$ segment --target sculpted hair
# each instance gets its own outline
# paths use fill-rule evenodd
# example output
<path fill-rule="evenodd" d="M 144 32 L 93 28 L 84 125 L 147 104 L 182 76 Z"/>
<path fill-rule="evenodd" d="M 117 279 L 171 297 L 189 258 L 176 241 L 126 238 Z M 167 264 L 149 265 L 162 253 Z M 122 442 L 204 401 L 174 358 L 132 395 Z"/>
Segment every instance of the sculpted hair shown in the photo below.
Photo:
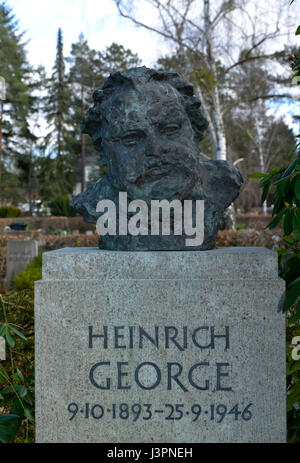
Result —
<path fill-rule="evenodd" d="M 193 85 L 182 80 L 178 74 L 174 72 L 153 70 L 144 66 L 131 69 L 126 72 L 115 72 L 110 75 L 104 84 L 101 90 L 96 90 L 93 95 L 94 104 L 89 109 L 82 120 L 81 129 L 82 133 L 89 134 L 92 138 L 96 148 L 101 148 L 101 130 L 102 122 L 105 117 L 105 112 L 103 104 L 112 96 L 114 92 L 121 90 L 133 90 L 144 86 L 151 81 L 170 84 L 178 92 L 184 108 L 190 120 L 195 136 L 195 140 L 199 142 L 202 140 L 204 132 L 208 126 L 208 122 L 204 116 L 199 99 L 194 96 L 194 92 Z"/>

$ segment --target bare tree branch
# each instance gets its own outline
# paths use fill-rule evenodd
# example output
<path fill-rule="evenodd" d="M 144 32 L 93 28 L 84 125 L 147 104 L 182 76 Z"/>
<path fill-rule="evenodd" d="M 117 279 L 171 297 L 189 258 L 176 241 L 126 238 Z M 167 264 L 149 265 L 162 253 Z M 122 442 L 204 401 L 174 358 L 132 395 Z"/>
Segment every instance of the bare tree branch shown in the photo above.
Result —
<path fill-rule="evenodd" d="M 250 99 L 249 101 L 256 101 L 260 99 L 265 99 L 263 100 L 272 99 L 284 99 L 300 100 L 300 96 L 295 96 L 288 94 L 269 94 L 265 95 L 260 95 Z"/>
<path fill-rule="evenodd" d="M 269 59 L 276 58 L 282 55 L 282 51 L 278 51 L 280 52 L 276 52 L 269 54 L 265 54 L 253 56 L 250 56 L 250 55 L 249 51 L 244 58 L 238 61 L 227 68 L 223 73 L 224 76 L 226 74 L 234 68 L 238 66 L 246 63 L 252 61 L 265 59 Z"/>

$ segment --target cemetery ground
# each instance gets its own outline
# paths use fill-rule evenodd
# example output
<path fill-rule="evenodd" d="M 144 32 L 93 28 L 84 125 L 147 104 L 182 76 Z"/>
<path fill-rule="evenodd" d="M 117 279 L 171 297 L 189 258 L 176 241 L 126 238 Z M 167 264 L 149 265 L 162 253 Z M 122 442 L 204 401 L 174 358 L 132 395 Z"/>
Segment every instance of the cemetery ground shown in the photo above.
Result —
<path fill-rule="evenodd" d="M 25 218 L 29 223 L 29 230 L 21 232 L 7 232 L 7 226 L 13 219 L 0 219 L 0 335 L 6 339 L 6 359 L 0 363 L 0 442 L 29 443 L 35 442 L 34 411 L 34 281 L 42 278 L 42 260 L 41 256 L 43 252 L 68 247 L 97 247 L 98 236 L 93 225 L 84 223 L 82 219 L 78 217 L 71 218 L 61 217 L 33 218 Z M 237 231 L 229 230 L 219 230 L 216 247 L 229 246 L 261 246 L 275 250 L 284 248 L 283 231 L 280 227 L 270 230 L 264 228 L 271 218 L 255 213 L 237 217 Z M 14 288 L 10 291 L 5 291 L 4 280 L 6 273 L 6 251 L 7 243 L 12 240 L 27 240 L 33 239 L 38 241 L 39 249 L 39 255 L 28 265 L 27 269 L 18 275 L 14 280 Z M 287 383 L 288 423 L 294 416 L 295 412 L 294 408 L 295 403 L 299 403 L 299 361 L 291 360 L 291 341 L 293 337 L 300 334 L 298 322 L 287 325 Z M 300 442 L 298 418 L 293 420 L 288 432 L 288 442 Z M 5 420 L 5 415 L 18 415 L 19 419 Z"/>

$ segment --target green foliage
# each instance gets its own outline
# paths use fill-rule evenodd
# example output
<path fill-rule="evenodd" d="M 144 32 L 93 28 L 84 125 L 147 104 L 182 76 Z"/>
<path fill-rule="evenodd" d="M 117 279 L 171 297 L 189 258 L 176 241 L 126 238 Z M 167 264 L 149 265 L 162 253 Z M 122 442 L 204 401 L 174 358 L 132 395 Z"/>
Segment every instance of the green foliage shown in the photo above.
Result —
<path fill-rule="evenodd" d="M 19 415 L 6 414 L 8 415 L 4 415 L 0 416 L 0 442 L 3 443 L 9 443 L 14 434 L 14 432 L 12 428 L 11 429 L 11 424 L 15 424 L 19 419 Z M 1 374 L 1 365 L 0 367 L 0 376 Z"/>
<path fill-rule="evenodd" d="M 15 135 L 20 135 L 25 126 L 29 108 L 29 93 L 27 83 L 27 79 L 31 70 L 27 62 L 23 40 L 23 34 L 19 32 L 18 24 L 14 17 L 11 10 L 3 1 L 0 5 L 0 43 L 4 45 L 0 47 L 0 76 L 5 79 L 7 92 L 6 99 L 10 104 L 5 107 L 5 118 L 3 128 L 4 154 L 7 155 L 11 152 L 15 152 L 17 139 L 10 140 L 11 130 L 14 129 Z"/>
<path fill-rule="evenodd" d="M 283 224 L 285 248 L 278 250 L 279 260 L 280 275 L 286 282 L 286 291 L 284 300 L 282 302 L 282 308 L 287 314 L 287 391 L 288 437 L 290 442 L 300 442 L 300 361 L 293 358 L 292 352 L 294 348 L 293 341 L 295 337 L 300 335 L 300 158 L 298 157 L 292 161 L 288 167 L 279 167 L 273 168 L 268 174 L 256 173 L 249 176 L 260 179 L 259 185 L 262 189 L 262 202 L 265 201 L 273 190 L 273 196 L 275 200 L 273 211 L 273 219 L 268 225 L 268 229 L 273 229 L 281 223 Z M 299 148 L 300 143 L 298 143 L 295 148 L 294 152 Z"/>
<path fill-rule="evenodd" d="M 26 420 L 26 440 L 28 443 L 29 422 L 34 423 L 34 411 L 33 407 L 34 403 L 34 375 L 32 374 L 25 379 L 21 371 L 17 368 L 15 373 L 11 376 L 10 376 L 5 368 L 0 364 L 0 384 L 4 385 L 1 391 L 0 402 L 5 406 L 9 405 L 10 409 L 9 414 L 4 416 L 4 418 L 0 427 L 0 442 L 7 443 L 11 442 L 18 432 L 23 420 Z"/>
<path fill-rule="evenodd" d="M 101 54 L 102 59 L 103 73 L 106 78 L 110 73 L 118 71 L 125 71 L 131 68 L 139 66 L 141 62 L 137 55 L 129 49 L 126 49 L 121 45 L 114 42 Z"/>
<path fill-rule="evenodd" d="M 294 345 L 293 340 L 300 335 L 300 162 L 299 151 L 300 145 L 299 141 L 289 155 L 289 161 L 298 149 L 298 156 L 286 167 L 276 167 L 266 174 L 260 173 L 252 174 L 251 178 L 260 178 L 259 186 L 263 189 L 262 202 L 273 192 L 274 204 L 272 221 L 268 224 L 268 228 L 274 229 L 279 223 L 283 223 L 285 248 L 278 250 L 280 275 L 286 282 L 286 290 L 285 297 L 282 303 L 282 308 L 287 314 L 287 406 L 288 438 L 289 442 L 300 442 L 300 361 L 293 355 Z M 293 67 L 294 75 L 300 76 L 300 60 L 296 59 Z M 300 34 L 299 26 L 295 34 Z"/>
<path fill-rule="evenodd" d="M 42 279 L 42 254 L 34 258 L 28 265 L 26 269 L 19 274 L 14 278 L 13 282 L 15 289 L 19 290 L 28 289 L 34 289 L 34 282 L 38 280 Z"/>
<path fill-rule="evenodd" d="M 65 195 L 61 195 L 53 199 L 49 204 L 51 215 L 56 216 L 72 217 L 76 215 L 76 213 L 74 209 L 70 206 L 70 200 L 69 196 Z"/>
<path fill-rule="evenodd" d="M 195 81 L 199 87 L 204 87 L 208 92 L 215 88 L 217 83 L 216 78 L 216 76 L 208 69 L 204 67 L 202 69 L 195 71 L 194 72 L 194 77 Z"/>
<path fill-rule="evenodd" d="M 90 48 L 87 41 L 81 33 L 78 42 L 72 44 L 71 56 L 65 59 L 70 65 L 68 79 L 71 96 L 72 123 L 70 125 L 70 129 L 72 149 L 75 154 L 74 164 L 77 169 L 77 174 L 81 181 L 84 190 L 87 184 L 84 173 L 84 166 L 91 162 L 95 165 L 94 172 L 91 174 L 98 179 L 104 175 L 103 169 L 99 174 L 99 154 L 95 150 L 91 138 L 81 133 L 80 125 L 83 116 L 92 102 L 92 95 L 95 89 L 101 88 L 109 74 L 116 71 L 124 71 L 141 64 L 138 56 L 131 51 L 116 43 L 113 43 L 103 51 L 100 51 Z"/>
<path fill-rule="evenodd" d="M 2 131 L 1 130 L 0 171 L 0 202 L 7 201 L 16 203 L 20 197 L 20 193 L 16 185 L 15 179 L 16 175 L 11 169 L 17 155 L 22 155 L 27 146 L 32 134 L 29 128 L 29 119 L 31 110 L 32 100 L 30 96 L 30 86 L 33 70 L 27 61 L 25 47 L 23 40 L 23 33 L 20 33 L 18 24 L 6 2 L 0 2 L 0 76 L 5 79 L 6 87 L 6 99 L 3 103 L 3 117 L 0 122 Z"/>
<path fill-rule="evenodd" d="M 0 418 L 0 442 L 4 443 L 13 442 L 34 442 L 34 342 L 33 311 L 33 290 L 22 291 L 12 291 L 4 295 L 0 295 L 0 336 L 3 336 L 6 342 L 6 360 L 0 363 L 0 408 L 2 414 Z"/>
<path fill-rule="evenodd" d="M 245 229 L 245 224 L 238 222 L 236 224 L 236 230 L 241 230 Z"/>
<path fill-rule="evenodd" d="M 18 208 L 14 206 L 3 206 L 1 207 L 0 208 L 0 218 L 10 218 L 19 217 L 21 214 L 21 210 Z"/>

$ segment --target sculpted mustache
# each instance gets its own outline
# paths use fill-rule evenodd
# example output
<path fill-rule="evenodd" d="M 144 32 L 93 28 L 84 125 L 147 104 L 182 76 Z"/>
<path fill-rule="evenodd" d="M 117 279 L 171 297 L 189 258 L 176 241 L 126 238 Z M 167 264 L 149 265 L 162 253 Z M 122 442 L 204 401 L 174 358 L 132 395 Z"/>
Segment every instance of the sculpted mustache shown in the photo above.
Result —
<path fill-rule="evenodd" d="M 129 176 L 128 179 L 131 183 L 138 183 L 142 181 L 149 175 L 151 175 L 151 172 L 154 171 L 161 169 L 170 168 L 178 170 L 184 170 L 188 171 L 192 170 L 189 168 L 183 163 L 173 162 L 175 163 L 170 163 L 151 165 L 147 167 L 146 168 L 142 173 L 137 173 L 133 176 Z"/>

